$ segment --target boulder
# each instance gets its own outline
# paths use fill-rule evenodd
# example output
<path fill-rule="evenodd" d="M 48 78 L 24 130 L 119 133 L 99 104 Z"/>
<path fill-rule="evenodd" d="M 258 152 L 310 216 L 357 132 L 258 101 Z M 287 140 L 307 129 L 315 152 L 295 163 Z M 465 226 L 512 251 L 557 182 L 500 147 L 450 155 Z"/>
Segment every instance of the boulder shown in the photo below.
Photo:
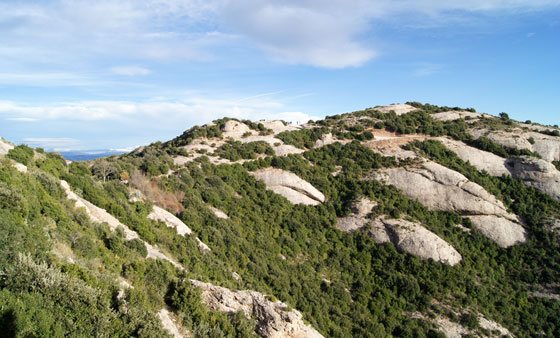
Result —
<path fill-rule="evenodd" d="M 191 280 L 191 283 L 196 287 L 202 290 L 202 300 L 211 310 L 229 313 L 233 313 L 241 311 L 244 315 L 255 320 L 257 333 L 263 337 L 276 338 L 316 338 L 323 337 L 319 332 L 304 322 L 302 314 L 298 311 L 290 308 L 287 304 L 279 301 L 272 301 L 264 294 L 254 291 L 247 290 L 239 291 L 234 291 L 207 283 Z"/>
<path fill-rule="evenodd" d="M 553 164 L 544 160 L 531 157 L 519 157 L 507 160 L 506 165 L 512 176 L 524 181 L 527 185 L 535 188 L 549 195 L 560 202 L 560 173 Z"/>
<path fill-rule="evenodd" d="M 506 166 L 506 159 L 489 152 L 478 149 L 467 145 L 462 142 L 445 138 L 441 138 L 440 140 L 446 147 L 457 155 L 461 159 L 466 162 L 468 162 L 480 171 L 484 171 L 493 176 L 510 175 L 510 172 Z"/>
<path fill-rule="evenodd" d="M 325 196 L 308 182 L 302 179 L 293 173 L 284 170 L 273 168 L 265 168 L 249 173 L 258 180 L 263 182 L 270 190 L 288 199 L 292 204 L 317 205 L 325 201 Z"/>
<path fill-rule="evenodd" d="M 378 243 L 390 241 L 398 248 L 403 251 L 423 259 L 430 259 L 453 266 L 462 261 L 462 256 L 452 246 L 435 234 L 419 224 L 404 220 L 378 218 L 373 223 L 370 229 L 370 233 Z"/>
<path fill-rule="evenodd" d="M 391 168 L 377 171 L 372 175 L 374 179 L 394 186 L 410 197 L 420 202 L 429 208 L 436 210 L 441 210 L 454 212 L 471 217 L 476 228 L 501 246 L 506 247 L 525 241 L 525 232 L 516 215 L 508 212 L 503 203 L 474 182 L 469 181 L 466 177 L 459 173 L 431 161 L 426 161 L 415 166 Z M 499 231 L 487 231 L 496 225 L 500 225 Z"/>

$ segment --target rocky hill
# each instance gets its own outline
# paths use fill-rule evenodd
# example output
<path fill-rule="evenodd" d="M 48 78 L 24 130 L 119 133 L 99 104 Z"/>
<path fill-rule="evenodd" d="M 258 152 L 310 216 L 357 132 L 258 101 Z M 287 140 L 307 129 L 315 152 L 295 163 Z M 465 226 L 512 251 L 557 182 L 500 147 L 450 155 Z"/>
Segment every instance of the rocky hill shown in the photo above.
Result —
<path fill-rule="evenodd" d="M 124 155 L 68 164 L 60 155 L 0 141 L 0 326 L 7 337 L 131 337 L 385 337 L 389 336 L 440 337 L 560 336 L 560 129 L 478 113 L 474 110 L 412 103 L 375 107 L 297 126 L 281 121 L 249 121 L 226 118 L 192 128 L 170 141 L 152 143 Z"/>

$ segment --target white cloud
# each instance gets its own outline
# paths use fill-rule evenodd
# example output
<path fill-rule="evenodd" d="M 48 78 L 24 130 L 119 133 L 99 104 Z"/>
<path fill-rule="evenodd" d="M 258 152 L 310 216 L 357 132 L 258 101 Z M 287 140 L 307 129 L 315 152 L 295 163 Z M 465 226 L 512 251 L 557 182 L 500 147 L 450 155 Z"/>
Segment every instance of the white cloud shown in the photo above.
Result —
<path fill-rule="evenodd" d="M 81 146 L 81 142 L 79 140 L 72 138 L 58 138 L 38 137 L 36 138 L 24 138 L 23 143 L 33 147 L 40 147 L 57 150 L 58 151 L 78 148 Z"/>
<path fill-rule="evenodd" d="M 45 64 L 62 68 L 94 66 L 103 57 L 135 62 L 139 60 L 159 60 L 204 61 L 213 60 L 215 48 L 234 48 L 249 51 L 255 46 L 261 49 L 271 58 L 280 62 L 330 68 L 360 66 L 374 58 L 378 50 L 374 40 L 375 26 L 388 22 L 403 26 L 428 22 L 432 24 L 448 24 L 452 20 L 473 14 L 492 14 L 504 16 L 514 12 L 546 9 L 560 5 L 560 0 L 467 0 L 444 1 L 422 0 L 281 0 L 148 0 L 144 1 L 128 0 L 58 0 L 26 2 L 8 0 L 0 2 L 0 71 L 11 65 L 31 65 L 45 69 Z M 139 73 L 120 70 L 124 73 Z"/>
<path fill-rule="evenodd" d="M 111 68 L 112 73 L 119 75 L 128 76 L 143 76 L 151 74 L 151 70 L 150 69 L 138 66 L 121 66 L 119 67 L 115 67 Z"/>
<path fill-rule="evenodd" d="M 138 102 L 126 101 L 89 101 L 63 102 L 55 104 L 41 105 L 22 104 L 9 101 L 0 101 L 0 115 L 8 115 L 11 120 L 17 119 L 21 121 L 42 121 L 54 120 L 77 121 L 130 121 L 148 124 L 154 121 L 162 125 L 171 125 L 179 120 L 186 125 L 198 123 L 204 123 L 222 117 L 232 117 L 255 120 L 262 119 L 282 119 L 294 122 L 305 122 L 319 117 L 300 112 L 288 111 L 281 102 L 262 95 L 256 95 L 250 98 L 238 99 L 222 99 L 197 96 L 174 101 L 170 100 L 164 101 L 159 100 Z"/>

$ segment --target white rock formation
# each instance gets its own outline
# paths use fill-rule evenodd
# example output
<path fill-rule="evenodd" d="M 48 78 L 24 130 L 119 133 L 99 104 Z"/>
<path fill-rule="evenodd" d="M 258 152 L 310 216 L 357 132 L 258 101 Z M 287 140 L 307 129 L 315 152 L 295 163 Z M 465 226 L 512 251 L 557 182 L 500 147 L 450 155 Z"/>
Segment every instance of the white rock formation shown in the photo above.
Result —
<path fill-rule="evenodd" d="M 242 135 L 246 133 L 251 131 L 250 127 L 245 124 L 242 122 L 237 121 L 233 120 L 230 120 L 226 121 L 224 126 L 222 129 L 224 139 L 230 137 L 234 139 L 238 139 L 242 138 Z"/>
<path fill-rule="evenodd" d="M 316 338 L 323 337 L 319 332 L 304 322 L 302 315 L 299 311 L 289 309 L 288 305 L 279 301 L 274 302 L 269 300 L 266 296 L 258 292 L 246 290 L 242 291 L 234 291 L 207 283 L 191 280 L 192 284 L 202 290 L 202 296 L 203 302 L 213 310 L 228 313 L 241 311 L 248 317 L 256 321 L 257 333 L 262 336 L 272 338 Z"/>
<path fill-rule="evenodd" d="M 371 211 L 373 207 L 378 204 L 366 198 L 361 198 L 352 205 L 352 214 L 348 216 L 344 217 L 338 218 L 336 226 L 339 229 L 343 231 L 348 232 L 354 231 L 363 227 L 371 221 L 366 217 Z"/>
<path fill-rule="evenodd" d="M 530 157 L 522 157 L 518 158 L 512 158 L 508 160 L 506 164 L 513 177 L 523 180 L 527 185 L 538 189 L 556 199 L 560 201 L 560 173 L 553 164 L 544 160 Z"/>
<path fill-rule="evenodd" d="M 390 241 L 398 248 L 403 251 L 423 259 L 431 259 L 435 261 L 444 263 L 452 266 L 457 264 L 462 260 L 462 256 L 449 244 L 438 236 L 425 228 L 419 224 L 403 220 L 379 218 L 374 221 L 370 230 L 371 234 L 378 243 Z"/>
<path fill-rule="evenodd" d="M 457 212 L 470 218 L 478 230 L 502 247 L 507 247 L 525 241 L 525 231 L 518 220 L 517 216 L 508 212 L 502 202 L 498 200 L 476 183 L 471 182 L 464 176 L 459 173 L 431 161 L 426 161 L 415 167 L 400 167 L 381 170 L 373 174 L 373 178 L 394 186 L 410 197 L 417 200 L 432 209 Z"/>
<path fill-rule="evenodd" d="M 169 334 L 175 338 L 182 338 L 187 336 L 181 332 L 184 331 L 173 317 L 171 312 L 167 308 L 162 308 L 157 315 L 161 322 L 163 327 Z"/>
<path fill-rule="evenodd" d="M 500 130 L 478 129 L 469 130 L 473 137 L 478 138 L 484 136 L 493 141 L 506 147 L 517 149 L 526 149 L 537 153 L 545 160 L 549 161 L 560 160 L 560 137 L 548 135 L 539 132 L 525 131 L 520 128 L 514 128 L 510 130 Z"/>
<path fill-rule="evenodd" d="M 25 165 L 18 162 L 13 161 L 13 165 L 17 171 L 21 172 L 22 173 L 26 173 L 28 172 L 28 168 Z"/>
<path fill-rule="evenodd" d="M 192 233 L 191 229 L 178 218 L 174 215 L 164 209 L 154 205 L 152 211 L 148 216 L 148 218 L 156 221 L 160 221 L 166 224 L 168 227 L 175 228 L 178 234 L 182 236 L 189 235 Z"/>
<path fill-rule="evenodd" d="M 0 138 L 0 156 L 5 155 L 12 149 L 15 147 L 10 143 L 6 141 L 2 138 Z"/>
<path fill-rule="evenodd" d="M 209 208 L 216 217 L 222 219 L 229 219 L 229 216 L 223 211 L 219 209 L 212 206 L 209 206 Z"/>
<path fill-rule="evenodd" d="M 285 123 L 279 120 L 261 120 L 257 122 L 262 123 L 265 128 L 273 130 L 273 133 L 276 134 L 286 131 L 292 131 L 296 130 L 301 129 L 299 126 L 295 126 L 291 124 L 283 124 Z"/>
<path fill-rule="evenodd" d="M 288 199 L 292 204 L 317 205 L 325 201 L 325 196 L 308 182 L 302 179 L 293 173 L 284 170 L 272 168 L 265 168 L 249 173 L 258 180 L 262 181 L 270 190 Z"/>
<path fill-rule="evenodd" d="M 462 142 L 445 138 L 441 138 L 440 140 L 446 147 L 457 155 L 461 159 L 466 162 L 468 162 L 480 171 L 484 171 L 493 176 L 511 175 L 506 165 L 506 159 L 489 152 L 484 151 L 467 145 Z"/>
<path fill-rule="evenodd" d="M 392 105 L 382 106 L 378 106 L 373 109 L 386 113 L 393 111 L 398 115 L 402 115 L 412 111 L 417 110 L 417 108 L 407 104 L 390 104 Z"/>
<path fill-rule="evenodd" d="M 100 223 L 107 223 L 111 231 L 116 231 L 119 227 L 123 230 L 126 240 L 140 239 L 139 235 L 110 214 L 105 210 L 96 206 L 90 202 L 79 196 L 72 191 L 69 185 L 66 181 L 62 180 L 60 182 L 62 187 L 66 194 L 67 198 L 75 202 L 75 208 L 83 208 L 93 222 Z M 184 268 L 173 259 L 164 254 L 160 250 L 148 243 L 142 240 L 146 248 L 148 253 L 147 257 L 149 258 L 166 260 L 176 267 L 182 270 Z"/>
<path fill-rule="evenodd" d="M 462 257 L 454 248 L 438 236 L 422 226 L 418 224 L 403 220 L 387 219 L 381 217 L 373 221 L 366 217 L 377 203 L 363 197 L 352 205 L 352 213 L 350 216 L 339 218 L 336 225 L 340 230 L 348 232 L 354 231 L 367 226 L 369 233 L 378 244 L 392 242 L 396 247 L 405 252 L 419 257 L 423 259 L 431 259 L 435 261 L 442 262 L 453 266 L 461 261 Z"/>
<path fill-rule="evenodd" d="M 435 119 L 435 120 L 444 121 L 452 121 L 461 119 L 472 120 L 478 120 L 482 115 L 482 114 L 474 112 L 464 111 L 445 111 L 447 112 L 443 112 L 431 114 L 431 117 Z"/>

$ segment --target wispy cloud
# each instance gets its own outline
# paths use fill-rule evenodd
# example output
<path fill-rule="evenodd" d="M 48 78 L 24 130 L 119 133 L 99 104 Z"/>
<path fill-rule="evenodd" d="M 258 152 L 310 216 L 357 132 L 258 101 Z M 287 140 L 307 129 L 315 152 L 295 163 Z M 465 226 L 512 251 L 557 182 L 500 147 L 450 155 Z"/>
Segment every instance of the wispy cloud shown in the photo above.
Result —
<path fill-rule="evenodd" d="M 295 122 L 319 118 L 302 112 L 296 112 L 287 110 L 282 102 L 268 97 L 272 92 L 267 95 L 262 94 L 243 99 L 231 98 L 217 98 L 198 96 L 187 97 L 179 100 L 159 100 L 135 102 L 131 101 L 87 101 L 65 102 L 41 105 L 25 104 L 7 101 L 0 101 L 0 115 L 8 115 L 8 119 L 23 121 L 57 120 L 72 121 L 104 121 L 129 120 L 140 121 L 157 120 L 160 124 L 171 123 L 180 120 L 187 121 L 191 123 L 201 123 L 225 116 L 250 119 L 259 119 L 268 118 L 283 119 Z"/>
<path fill-rule="evenodd" d="M 81 142 L 79 140 L 72 138 L 50 138 L 46 137 L 44 138 L 38 137 L 40 138 L 24 138 L 23 143 L 33 147 L 41 147 L 49 149 L 53 149 L 59 151 L 79 148 L 81 146 Z"/>
<path fill-rule="evenodd" d="M 147 68 L 138 66 L 121 66 L 119 67 L 115 67 L 111 68 L 111 72 L 118 75 L 129 76 L 143 76 L 151 74 L 151 70 Z"/>
<path fill-rule="evenodd" d="M 297 0 L 247 0 L 243 1 L 223 0 L 151 0 L 141 1 L 125 0 L 73 1 L 55 0 L 36 2 L 6 1 L 0 2 L 0 55 L 4 62 L 17 62 L 21 64 L 83 67 L 110 56 L 126 60 L 170 60 L 208 61 L 214 58 L 215 49 L 235 47 L 251 51 L 256 45 L 272 59 L 282 63 L 301 64 L 330 68 L 356 67 L 362 65 L 376 56 L 379 47 L 370 38 L 375 33 L 374 24 L 390 21 L 405 24 L 427 21 L 446 24 L 450 19 L 479 14 L 503 16 L 523 10 L 539 10 L 560 6 L 559 0 L 465 0 L 453 1 L 407 0 L 400 1 L 386 0 L 371 1 L 367 0 Z M 118 67 L 115 71 L 121 75 L 141 75 L 142 71 Z"/>

